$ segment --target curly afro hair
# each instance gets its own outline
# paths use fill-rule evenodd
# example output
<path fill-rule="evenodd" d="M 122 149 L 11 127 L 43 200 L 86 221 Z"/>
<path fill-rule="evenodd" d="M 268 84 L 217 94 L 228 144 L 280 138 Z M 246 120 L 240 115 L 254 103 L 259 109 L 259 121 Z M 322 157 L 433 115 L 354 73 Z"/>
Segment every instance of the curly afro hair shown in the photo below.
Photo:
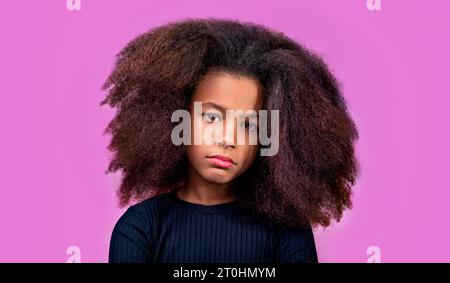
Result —
<path fill-rule="evenodd" d="M 149 30 L 130 41 L 117 55 L 113 70 L 103 85 L 101 90 L 107 90 L 107 96 L 101 103 L 117 109 L 116 114 L 103 133 L 110 133 L 112 137 L 108 149 L 114 154 L 105 173 L 122 171 L 122 182 L 117 192 L 120 207 L 163 193 L 170 192 L 185 181 L 188 165 L 185 146 L 176 146 L 171 141 L 171 132 L 174 126 L 170 118 L 176 109 L 187 109 L 196 86 L 203 76 L 213 68 L 235 75 L 256 78 L 263 86 L 263 109 L 280 111 L 279 152 L 274 156 L 257 156 L 249 169 L 233 181 L 233 191 L 240 207 L 256 216 L 265 218 L 287 226 L 317 225 L 328 226 L 335 220 L 340 221 L 344 210 L 352 207 L 351 190 L 359 171 L 359 166 L 354 153 L 354 143 L 358 138 L 357 128 L 350 116 L 338 82 L 320 57 L 283 34 L 258 24 L 213 18 L 178 20 Z"/>

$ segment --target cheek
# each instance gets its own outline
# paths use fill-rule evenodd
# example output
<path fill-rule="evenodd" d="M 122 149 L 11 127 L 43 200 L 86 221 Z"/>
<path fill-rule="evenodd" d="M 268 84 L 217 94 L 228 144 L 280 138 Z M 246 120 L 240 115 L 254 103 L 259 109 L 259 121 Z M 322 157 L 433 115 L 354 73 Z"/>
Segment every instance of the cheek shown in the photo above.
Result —
<path fill-rule="evenodd" d="M 194 119 L 194 116 L 190 116 L 192 117 L 191 126 L 191 145 L 194 145 L 197 140 L 197 144 L 200 140 L 201 142 L 200 138 L 203 134 L 203 124 L 201 120 L 199 119 Z M 191 115 L 193 115 L 192 113 Z"/>
<path fill-rule="evenodd" d="M 206 145 L 213 145 L 215 140 L 215 134 L 222 130 L 223 131 L 219 124 L 220 123 L 209 123 L 205 121 L 200 115 L 197 119 L 191 122 L 191 144 L 195 144 L 199 145 L 199 143 Z"/>
<path fill-rule="evenodd" d="M 254 145 L 244 145 L 239 147 L 239 155 L 241 162 L 241 167 L 242 169 L 246 169 L 251 165 L 255 158 L 258 153 L 259 147 L 260 146 Z"/>
<path fill-rule="evenodd" d="M 186 152 L 187 156 L 190 161 L 195 164 L 196 163 L 202 158 L 203 154 L 203 149 L 201 145 L 189 145 L 188 147 L 187 145 Z"/>

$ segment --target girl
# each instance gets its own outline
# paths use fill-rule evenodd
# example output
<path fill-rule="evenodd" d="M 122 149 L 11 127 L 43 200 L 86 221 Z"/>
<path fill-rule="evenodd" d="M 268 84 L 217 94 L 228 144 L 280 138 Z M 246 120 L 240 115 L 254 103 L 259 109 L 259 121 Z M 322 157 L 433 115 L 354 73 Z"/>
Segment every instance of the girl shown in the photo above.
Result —
<path fill-rule="evenodd" d="M 354 152 L 354 143 L 358 136 L 356 127 L 349 115 L 337 82 L 320 57 L 281 33 L 257 24 L 210 18 L 177 21 L 153 29 L 132 40 L 117 56 L 115 67 L 102 87 L 109 95 L 101 102 L 117 109 L 116 115 L 105 130 L 112 138 L 108 148 L 114 153 L 107 172 L 122 171 L 123 177 L 118 193 L 120 208 L 132 204 L 115 224 L 110 241 L 109 262 L 243 263 L 318 262 L 312 227 L 329 226 L 333 220 L 340 221 L 344 210 L 351 207 L 351 188 L 359 171 Z M 278 152 L 270 157 L 259 154 L 264 145 L 249 143 L 249 136 L 260 130 L 255 117 L 246 117 L 242 124 L 226 115 L 226 109 L 247 111 L 272 110 L 279 110 L 279 124 L 269 126 L 270 130 L 279 129 Z M 176 145 L 173 141 L 172 113 L 180 108 L 189 111 L 193 133 L 206 133 L 206 128 L 226 122 L 231 125 L 232 134 L 212 135 L 212 143 Z M 236 143 L 236 137 L 239 132 L 246 134 L 245 143 Z M 194 102 L 201 104 L 201 113 L 194 111 Z"/>

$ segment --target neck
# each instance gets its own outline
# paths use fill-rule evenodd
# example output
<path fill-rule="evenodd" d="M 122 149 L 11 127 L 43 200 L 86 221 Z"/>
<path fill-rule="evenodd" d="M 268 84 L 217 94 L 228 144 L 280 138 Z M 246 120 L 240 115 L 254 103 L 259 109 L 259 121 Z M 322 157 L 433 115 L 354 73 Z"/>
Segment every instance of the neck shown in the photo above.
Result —
<path fill-rule="evenodd" d="M 179 198 L 186 201 L 206 205 L 212 205 L 224 203 L 236 200 L 231 192 L 231 187 L 230 183 L 223 184 L 210 182 L 201 177 L 191 166 L 189 166 L 187 182 L 186 182 L 178 189 L 176 193 Z"/>

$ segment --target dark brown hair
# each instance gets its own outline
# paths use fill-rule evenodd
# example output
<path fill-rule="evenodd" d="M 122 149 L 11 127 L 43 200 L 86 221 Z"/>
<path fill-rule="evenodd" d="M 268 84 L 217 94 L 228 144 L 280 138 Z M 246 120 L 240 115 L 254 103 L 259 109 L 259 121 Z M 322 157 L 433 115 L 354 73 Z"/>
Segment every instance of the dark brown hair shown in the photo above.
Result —
<path fill-rule="evenodd" d="M 210 18 L 206 19 L 185 19 L 154 28 L 138 36 L 126 45 L 117 56 L 114 68 L 102 87 L 109 95 L 101 102 L 118 110 L 104 132 L 113 135 L 108 149 L 114 153 L 106 173 L 121 170 L 123 178 L 118 193 L 121 207 L 172 190 L 184 181 L 188 164 L 184 146 L 175 146 L 171 141 L 171 132 L 174 125 L 170 119 L 172 112 L 178 109 L 187 109 L 192 95 L 198 82 L 211 69 L 218 69 L 231 74 L 256 78 L 263 86 L 263 109 L 280 111 L 280 141 L 278 154 L 270 157 L 258 156 L 248 170 L 233 181 L 233 189 L 240 206 L 256 216 L 262 216 L 288 226 L 296 226 L 306 224 L 328 226 L 333 219 L 339 221 L 345 209 L 351 207 L 351 188 L 359 171 L 354 152 L 354 143 L 358 136 L 357 128 L 349 115 L 337 81 L 320 57 L 282 33 L 257 24 L 232 20 Z"/>

